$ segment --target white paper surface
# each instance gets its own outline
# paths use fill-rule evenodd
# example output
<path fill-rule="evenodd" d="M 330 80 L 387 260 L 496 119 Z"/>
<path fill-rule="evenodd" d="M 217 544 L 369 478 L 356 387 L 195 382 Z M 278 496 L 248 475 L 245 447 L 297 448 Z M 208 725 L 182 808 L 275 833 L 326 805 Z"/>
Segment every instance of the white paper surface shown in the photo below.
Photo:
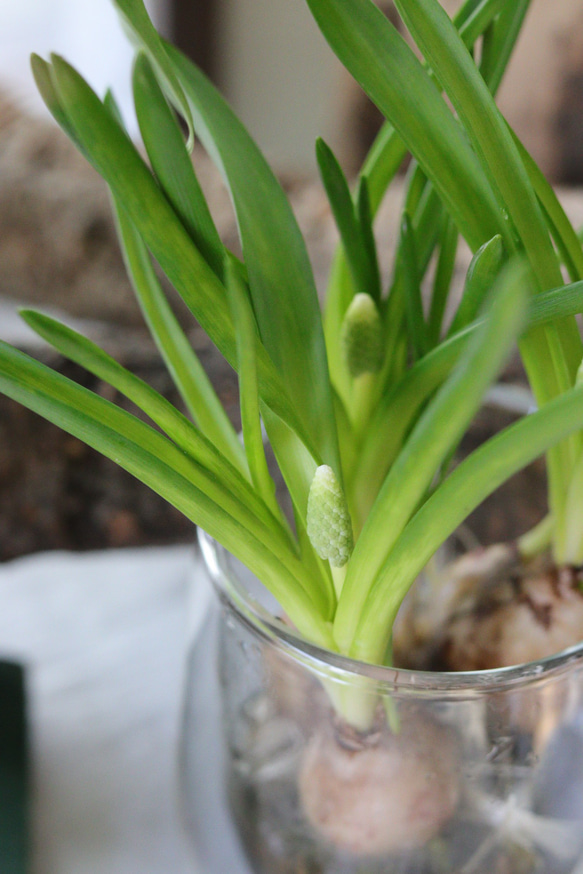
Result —
<path fill-rule="evenodd" d="M 185 652 L 194 574 L 195 606 L 200 607 L 208 597 L 207 583 L 190 547 L 88 553 L 45 553 L 0 565 L 0 657 L 19 659 L 28 665 L 28 686 L 32 736 L 33 796 L 33 856 L 31 874 L 193 874 L 194 865 L 182 827 L 176 788 L 177 748 Z"/>

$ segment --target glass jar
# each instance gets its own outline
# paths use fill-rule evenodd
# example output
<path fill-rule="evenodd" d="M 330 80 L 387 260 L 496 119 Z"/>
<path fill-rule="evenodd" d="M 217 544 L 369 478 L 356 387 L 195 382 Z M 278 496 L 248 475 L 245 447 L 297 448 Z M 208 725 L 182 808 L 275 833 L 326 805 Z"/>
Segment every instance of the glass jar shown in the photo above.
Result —
<path fill-rule="evenodd" d="M 182 785 L 186 816 L 201 874 L 440 874 L 583 874 L 583 644 L 539 663 L 487 672 L 447 674 L 416 672 L 369 666 L 319 649 L 296 635 L 277 615 L 277 604 L 254 577 L 214 541 L 201 533 L 201 550 L 218 595 L 193 643 L 189 661 L 182 744 Z"/>

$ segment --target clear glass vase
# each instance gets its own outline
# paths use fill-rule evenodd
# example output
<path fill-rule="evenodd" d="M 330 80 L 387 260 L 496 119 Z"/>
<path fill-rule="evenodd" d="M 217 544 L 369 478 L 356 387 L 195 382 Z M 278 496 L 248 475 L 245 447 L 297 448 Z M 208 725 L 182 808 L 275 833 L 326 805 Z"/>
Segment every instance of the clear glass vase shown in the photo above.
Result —
<path fill-rule="evenodd" d="M 183 796 L 188 826 L 201 874 L 454 874 L 583 874 L 583 645 L 541 662 L 489 672 L 446 674 L 403 671 L 366 665 L 320 650 L 304 641 L 277 618 L 277 605 L 257 579 L 203 533 L 200 545 L 218 595 L 191 649 L 185 705 L 182 747 Z"/>

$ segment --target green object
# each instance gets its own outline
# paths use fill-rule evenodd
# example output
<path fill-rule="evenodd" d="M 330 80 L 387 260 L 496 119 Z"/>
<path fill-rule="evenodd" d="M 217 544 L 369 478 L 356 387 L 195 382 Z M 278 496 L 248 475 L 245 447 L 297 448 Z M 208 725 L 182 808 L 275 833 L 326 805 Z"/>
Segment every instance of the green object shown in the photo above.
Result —
<path fill-rule="evenodd" d="M 500 482 L 541 453 L 547 452 L 552 547 L 557 565 L 580 564 L 583 556 L 583 386 L 574 386 L 583 351 L 575 319 L 583 304 L 583 249 L 549 185 L 496 108 L 495 97 L 530 0 L 464 0 L 451 20 L 436 0 L 395 0 L 395 6 L 417 45 L 418 53 L 371 0 L 306 0 L 327 41 L 387 119 L 352 187 L 331 149 L 321 139 L 317 145 L 318 165 L 340 237 L 322 316 L 305 243 L 284 190 L 242 124 L 203 72 L 155 33 L 141 0 L 114 0 L 138 48 L 132 81 L 144 151 L 131 143 L 111 93 L 102 100 L 64 59 L 33 59 L 33 73 L 50 112 L 110 187 L 123 255 L 145 318 L 185 404 L 186 417 L 94 344 L 48 317 L 26 311 L 25 320 L 56 349 L 110 383 L 134 402 L 149 422 L 129 413 L 0 342 L 0 390 L 92 445 L 146 483 L 219 541 L 263 581 L 300 634 L 327 649 L 379 663 L 390 657 L 393 618 L 420 568 L 451 532 Z M 449 465 L 461 438 L 517 343 L 540 411 L 490 440 L 452 473 Z M 153 264 L 158 265 L 210 339 L 238 374 L 244 446 L 240 443 L 165 296 Z M 221 242 L 196 175 L 177 113 L 201 141 L 230 193 L 239 228 L 240 260 Z M 392 269 L 381 274 L 373 219 L 407 152 L 410 160 Z M 293 505 L 294 520 L 285 519 L 277 502 L 262 443 L 265 430 Z M 450 294 L 459 239 L 475 254 L 460 303 Z M 360 727 L 367 716 L 347 700 L 335 703 Z"/>
<path fill-rule="evenodd" d="M 28 762 L 25 687 L 25 675 L 22 666 L 3 660 L 0 664 L 0 871 L 4 874 L 24 874 L 27 868 L 28 820 Z"/>
<path fill-rule="evenodd" d="M 346 313 L 341 339 L 343 344 L 346 362 L 350 375 L 355 378 L 367 373 L 375 373 L 381 369 L 383 357 L 382 332 L 382 325 L 379 313 L 372 297 L 364 293 L 358 293 L 354 298 Z"/>
<path fill-rule="evenodd" d="M 350 518 L 345 497 L 332 469 L 323 464 L 316 471 L 311 487 L 308 501 L 307 530 L 311 541 L 320 558 L 328 560 L 333 567 L 343 567 L 349 560 L 353 547 L 353 537 Z"/>

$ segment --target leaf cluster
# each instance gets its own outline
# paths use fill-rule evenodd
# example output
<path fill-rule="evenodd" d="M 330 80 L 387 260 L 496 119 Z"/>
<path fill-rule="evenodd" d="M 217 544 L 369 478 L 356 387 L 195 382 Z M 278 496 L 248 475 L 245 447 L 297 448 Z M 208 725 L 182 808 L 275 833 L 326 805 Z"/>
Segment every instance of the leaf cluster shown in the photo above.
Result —
<path fill-rule="evenodd" d="M 283 189 L 240 121 L 201 71 L 155 32 L 141 0 L 113 0 L 138 48 L 132 74 L 135 106 L 146 158 L 129 138 L 112 94 L 102 100 L 64 59 L 32 57 L 33 75 L 50 112 L 109 185 L 124 260 L 147 324 L 183 400 L 186 416 L 90 341 L 41 313 L 22 313 L 29 325 L 53 346 L 133 400 L 150 425 L 4 344 L 0 345 L 0 390 L 92 445 L 153 488 L 224 545 L 264 581 L 300 632 L 321 646 L 373 662 L 385 661 L 394 617 L 407 590 L 434 551 L 490 492 L 538 455 L 548 451 L 550 514 L 557 561 L 582 563 L 583 541 L 577 523 L 583 498 L 583 391 L 576 379 L 583 352 L 574 316 L 583 310 L 583 251 L 553 191 L 496 108 L 495 97 L 530 0 L 465 0 L 452 22 L 436 0 L 394 0 L 423 60 L 370 0 L 307 0 L 314 17 L 334 51 L 387 119 L 352 187 L 329 146 L 318 140 L 317 163 L 341 240 L 330 275 L 325 311 L 321 314 L 306 246 Z M 463 434 L 517 342 L 540 410 L 493 438 L 452 471 L 451 462 Z M 239 440 L 159 284 L 155 262 L 239 377 L 243 438 Z M 228 186 L 237 220 L 243 259 L 229 252 L 220 239 L 188 151 L 195 135 L 202 143 Z M 381 275 L 373 222 L 380 204 L 406 156 L 410 156 L 395 260 L 389 281 Z M 265 430 L 292 500 L 294 519 L 286 520 L 277 501 L 264 450 Z M 462 237 L 474 252 L 460 301 L 450 300 L 458 242 Z M 307 532 L 318 531 L 316 550 Z"/>

